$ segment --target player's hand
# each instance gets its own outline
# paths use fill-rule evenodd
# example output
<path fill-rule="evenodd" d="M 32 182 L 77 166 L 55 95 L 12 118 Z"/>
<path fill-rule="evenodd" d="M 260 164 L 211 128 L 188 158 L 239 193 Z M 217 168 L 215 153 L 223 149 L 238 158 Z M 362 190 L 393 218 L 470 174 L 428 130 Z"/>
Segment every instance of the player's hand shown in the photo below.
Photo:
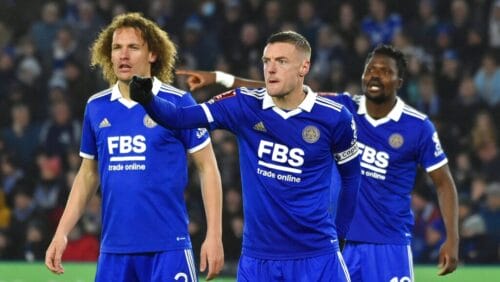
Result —
<path fill-rule="evenodd" d="M 211 85 L 216 83 L 216 76 L 214 72 L 201 71 L 195 70 L 178 70 L 177 69 L 176 74 L 180 76 L 188 76 L 187 81 L 190 91 L 194 91 L 198 89 L 202 88 L 206 86 Z"/>
<path fill-rule="evenodd" d="M 446 240 L 440 248 L 438 268 L 439 268 L 438 275 L 446 275 L 455 271 L 457 267 L 458 263 L 458 242 L 454 242 L 451 240 Z"/>
<path fill-rule="evenodd" d="M 148 104 L 153 97 L 152 91 L 151 93 L 153 83 L 151 78 L 135 76 L 134 75 L 129 84 L 129 88 L 130 98 L 135 101 L 143 105 Z"/>
<path fill-rule="evenodd" d="M 62 255 L 67 245 L 68 240 L 66 236 L 61 236 L 55 235 L 52 241 L 47 249 L 45 257 L 45 264 L 48 269 L 52 272 L 56 274 L 64 274 L 64 269 L 62 265 Z"/>
<path fill-rule="evenodd" d="M 200 258 L 200 272 L 207 270 L 207 264 L 208 266 L 208 270 L 206 278 L 207 281 L 212 279 L 216 277 L 222 269 L 224 262 L 224 253 L 223 246 L 221 238 L 212 238 L 207 236 L 201 247 Z"/>

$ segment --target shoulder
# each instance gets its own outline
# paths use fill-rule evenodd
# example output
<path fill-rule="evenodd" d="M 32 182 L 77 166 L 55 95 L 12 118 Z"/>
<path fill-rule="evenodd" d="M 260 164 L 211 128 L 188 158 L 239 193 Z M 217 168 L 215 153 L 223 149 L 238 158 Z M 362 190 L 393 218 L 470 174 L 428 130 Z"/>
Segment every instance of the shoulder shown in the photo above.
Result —
<path fill-rule="evenodd" d="M 417 122 L 425 122 L 426 120 L 429 121 L 428 116 L 425 114 L 421 112 L 416 109 L 405 103 L 403 107 L 402 108 L 402 116 L 406 117 Z"/>
<path fill-rule="evenodd" d="M 112 88 L 109 88 L 92 95 L 87 101 L 87 104 L 95 103 L 101 101 L 109 101 L 111 97 L 112 92 Z"/>
<path fill-rule="evenodd" d="M 266 92 L 266 89 L 264 88 L 251 88 L 241 87 L 236 89 L 235 90 L 235 94 L 241 94 L 243 97 L 256 99 L 260 100 L 263 99 L 264 96 Z"/>
<path fill-rule="evenodd" d="M 163 96 L 172 96 L 181 98 L 187 95 L 190 95 L 190 93 L 188 92 L 175 87 L 169 84 L 163 83 L 161 83 L 158 89 L 158 95 Z"/>
<path fill-rule="evenodd" d="M 321 106 L 319 107 L 324 107 L 332 109 L 338 112 L 342 111 L 342 108 L 344 108 L 342 104 L 334 100 L 333 100 L 321 95 L 318 95 L 316 98 L 315 104 Z"/>
<path fill-rule="evenodd" d="M 337 102 L 340 103 L 345 106 L 350 107 L 354 105 L 355 104 L 359 104 L 359 102 L 361 95 L 352 95 L 348 92 L 318 92 L 318 96 L 320 96 Z"/>

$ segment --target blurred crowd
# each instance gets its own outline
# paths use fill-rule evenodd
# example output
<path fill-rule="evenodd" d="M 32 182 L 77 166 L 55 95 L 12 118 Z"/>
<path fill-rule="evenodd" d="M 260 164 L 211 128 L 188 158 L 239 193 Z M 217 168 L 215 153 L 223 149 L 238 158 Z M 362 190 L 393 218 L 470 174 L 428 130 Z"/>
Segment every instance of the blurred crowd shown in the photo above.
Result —
<path fill-rule="evenodd" d="M 306 77 L 306 83 L 316 91 L 361 93 L 360 80 L 366 56 L 373 46 L 382 43 L 393 44 L 407 55 L 409 66 L 404 85 L 399 94 L 406 102 L 429 116 L 436 124 L 456 182 L 460 200 L 460 260 L 466 264 L 500 263 L 500 157 L 499 146 L 500 112 L 500 0 L 318 0 L 312 1 L 290 0 L 180 0 L 85 0 L 27 1 L 1 0 L 0 5 L 0 260 L 43 261 L 45 251 L 65 204 L 73 180 L 80 163 L 79 146 L 83 114 L 87 97 L 109 86 L 102 80 L 100 71 L 89 67 L 89 48 L 99 31 L 115 15 L 128 11 L 138 11 L 155 21 L 168 32 L 179 48 L 178 68 L 209 70 L 216 69 L 254 79 L 262 79 L 261 54 L 267 37 L 274 32 L 285 29 L 297 30 L 309 40 L 313 48 L 311 73 Z M 232 135 L 224 131 L 213 131 L 212 139 L 218 160 L 224 189 L 223 233 L 226 261 L 233 262 L 238 259 L 243 225 L 242 205 L 237 146 Z M 415 263 L 435 263 L 445 235 L 434 188 L 422 172 L 415 183 L 412 206 L 416 221 L 412 246 Z M 100 217 L 100 195 L 95 195 L 78 225 L 70 234 L 68 247 L 63 257 L 66 261 L 95 261 L 99 251 Z M 194 250 L 197 255 L 205 231 L 203 209 L 198 178 L 192 176 L 186 195 Z M 224 90 L 216 85 L 192 93 L 200 103 Z M 188 89 L 183 77 L 174 83 L 182 89 Z"/>

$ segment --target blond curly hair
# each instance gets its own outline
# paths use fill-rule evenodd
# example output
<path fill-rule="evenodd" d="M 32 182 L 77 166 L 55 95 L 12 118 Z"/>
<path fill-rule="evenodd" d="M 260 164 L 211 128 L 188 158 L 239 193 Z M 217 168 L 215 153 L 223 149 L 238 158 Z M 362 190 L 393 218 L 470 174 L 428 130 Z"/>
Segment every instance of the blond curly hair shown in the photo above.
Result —
<path fill-rule="evenodd" d="M 177 50 L 175 45 L 166 32 L 159 27 L 156 23 L 144 17 L 139 13 L 126 13 L 115 17 L 111 23 L 107 27 L 101 31 L 91 48 L 91 66 L 102 68 L 104 79 L 111 85 L 115 84 L 118 79 L 114 72 L 111 57 L 111 53 L 113 33 L 120 28 L 129 27 L 134 28 L 140 31 L 144 40 L 148 45 L 150 51 L 158 57 L 151 67 L 151 75 L 156 77 L 166 83 L 172 83 L 174 75 L 173 72 L 177 55 Z"/>

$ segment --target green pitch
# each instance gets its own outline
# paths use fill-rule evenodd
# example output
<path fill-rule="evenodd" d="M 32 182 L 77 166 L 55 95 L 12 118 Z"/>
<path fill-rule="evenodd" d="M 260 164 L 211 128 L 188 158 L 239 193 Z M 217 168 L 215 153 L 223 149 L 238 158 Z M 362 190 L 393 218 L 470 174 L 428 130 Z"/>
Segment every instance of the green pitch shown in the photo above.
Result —
<path fill-rule="evenodd" d="M 65 270 L 65 274 L 61 275 L 55 275 L 49 272 L 42 263 L 16 263 L 4 262 L 0 264 L 0 282 L 86 282 L 93 281 L 95 270 L 95 264 L 91 263 L 68 263 L 64 264 Z M 436 276 L 437 268 L 433 266 L 416 266 L 415 271 L 415 278 L 417 282 L 446 282 L 450 281 L 463 282 L 496 282 L 500 281 L 500 266 L 493 267 L 491 266 L 460 266 L 456 272 L 448 276 L 440 277 Z M 215 282 L 234 282 L 236 278 L 228 277 L 211 280 Z M 205 281 L 201 275 L 199 281 Z"/>

